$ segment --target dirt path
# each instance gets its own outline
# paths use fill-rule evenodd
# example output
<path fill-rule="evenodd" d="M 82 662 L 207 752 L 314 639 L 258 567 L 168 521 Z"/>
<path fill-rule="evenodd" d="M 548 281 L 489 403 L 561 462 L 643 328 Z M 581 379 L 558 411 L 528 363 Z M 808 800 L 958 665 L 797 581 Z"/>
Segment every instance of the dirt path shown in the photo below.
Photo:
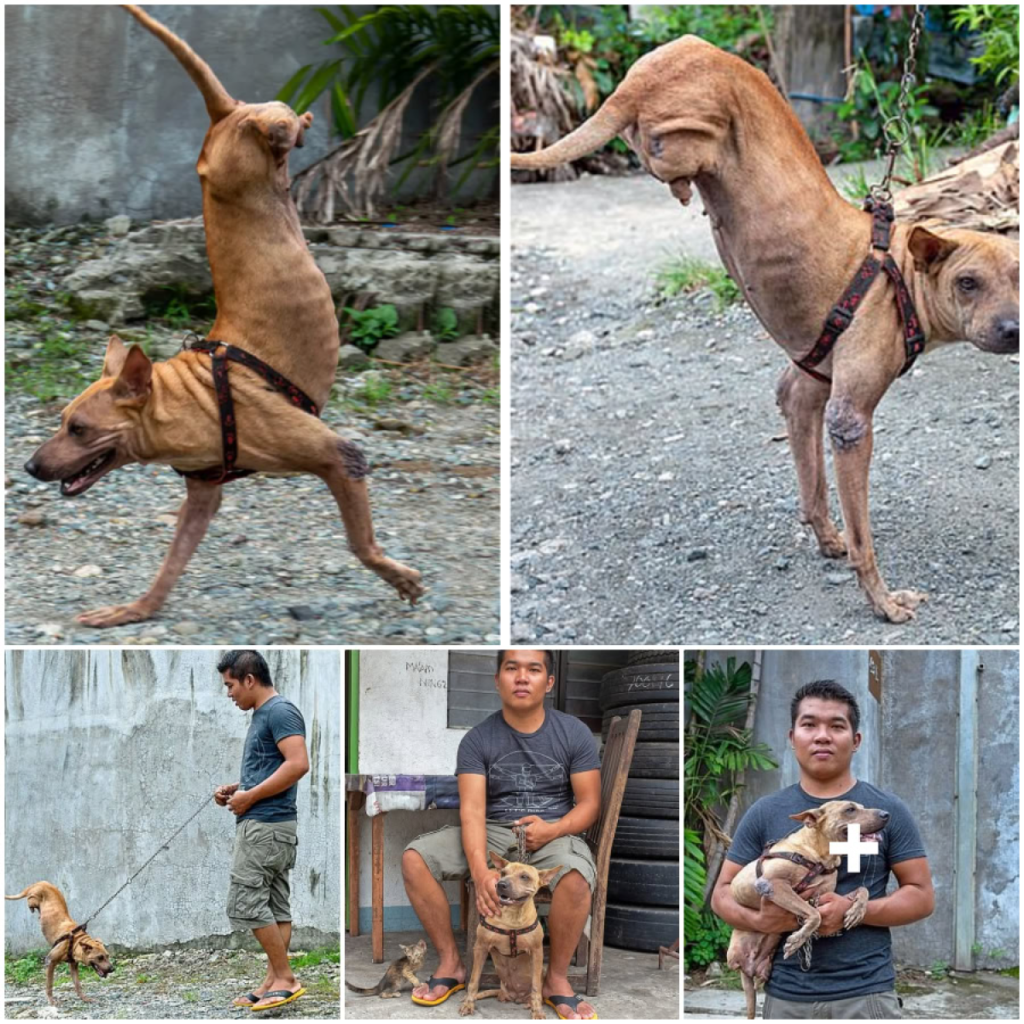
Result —
<path fill-rule="evenodd" d="M 231 1007 L 233 999 L 247 992 L 261 980 L 266 967 L 266 956 L 246 951 L 195 949 L 115 958 L 116 972 L 102 981 L 91 971 L 81 971 L 83 991 L 92 1002 L 82 1003 L 75 994 L 66 967 L 59 967 L 54 992 L 57 1007 L 47 1006 L 43 972 L 20 984 L 6 977 L 5 1012 L 7 1019 L 37 1018 L 60 1019 L 191 1019 L 254 1020 L 251 1010 Z M 293 967 L 308 993 L 282 1009 L 262 1012 L 260 1018 L 289 1019 L 340 1019 L 339 965 L 328 961 L 311 966 Z"/>
<path fill-rule="evenodd" d="M 929 355 L 891 389 L 878 411 L 871 483 L 874 536 L 882 573 L 892 588 L 917 587 L 932 595 L 915 622 L 901 627 L 875 620 L 845 563 L 821 559 L 809 532 L 798 524 L 796 478 L 772 391 L 784 357 L 744 305 L 715 315 L 706 293 L 659 302 L 652 282 L 658 265 L 683 252 L 711 260 L 714 248 L 698 203 L 686 211 L 652 178 L 587 178 L 565 184 L 516 186 L 513 190 L 512 343 L 512 641 L 553 643 L 1018 643 L 1018 509 L 1019 363 L 958 344 Z"/>

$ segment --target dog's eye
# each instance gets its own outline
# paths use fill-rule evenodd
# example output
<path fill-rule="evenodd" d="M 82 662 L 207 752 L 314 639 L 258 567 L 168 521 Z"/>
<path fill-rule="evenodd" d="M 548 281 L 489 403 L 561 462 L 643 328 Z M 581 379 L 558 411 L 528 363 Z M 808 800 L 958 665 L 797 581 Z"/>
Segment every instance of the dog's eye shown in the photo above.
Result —
<path fill-rule="evenodd" d="M 978 290 L 980 286 L 979 282 L 975 278 L 968 276 L 964 276 L 957 279 L 957 286 L 963 293 L 970 293 Z"/>
<path fill-rule="evenodd" d="M 85 428 L 80 422 L 73 421 L 68 425 L 68 430 L 71 435 L 76 437 L 81 436 L 85 433 Z"/>

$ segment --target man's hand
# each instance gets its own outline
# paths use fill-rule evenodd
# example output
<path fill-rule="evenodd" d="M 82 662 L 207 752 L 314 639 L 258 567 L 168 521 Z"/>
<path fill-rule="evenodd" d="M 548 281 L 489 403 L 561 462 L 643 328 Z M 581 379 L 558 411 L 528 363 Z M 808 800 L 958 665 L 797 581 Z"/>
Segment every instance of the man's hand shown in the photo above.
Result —
<path fill-rule="evenodd" d="M 759 917 L 758 931 L 769 933 L 778 934 L 796 930 L 801 926 L 795 915 L 785 910 L 762 896 Z"/>
<path fill-rule="evenodd" d="M 527 815 L 517 820 L 514 824 L 522 826 L 525 832 L 525 844 L 528 851 L 535 851 L 559 836 L 556 823 L 549 823 L 544 821 L 536 815 Z"/>
<path fill-rule="evenodd" d="M 244 791 L 236 789 L 227 801 L 227 806 L 231 812 L 237 816 L 244 814 L 251 808 L 256 801 L 252 799 L 250 791 Z"/>
<path fill-rule="evenodd" d="M 818 931 L 819 936 L 828 936 L 839 932 L 843 927 L 843 921 L 846 911 L 853 905 L 853 901 L 847 897 L 830 891 L 819 896 L 817 907 L 822 919 Z"/>
<path fill-rule="evenodd" d="M 496 883 L 500 877 L 500 872 L 489 870 L 474 877 L 477 908 L 479 914 L 483 917 L 496 916 L 501 908 L 496 891 Z"/>
<path fill-rule="evenodd" d="M 234 784 L 218 786 L 215 790 L 214 795 L 215 803 L 220 806 L 227 806 L 229 799 L 238 789 L 240 784 Z"/>

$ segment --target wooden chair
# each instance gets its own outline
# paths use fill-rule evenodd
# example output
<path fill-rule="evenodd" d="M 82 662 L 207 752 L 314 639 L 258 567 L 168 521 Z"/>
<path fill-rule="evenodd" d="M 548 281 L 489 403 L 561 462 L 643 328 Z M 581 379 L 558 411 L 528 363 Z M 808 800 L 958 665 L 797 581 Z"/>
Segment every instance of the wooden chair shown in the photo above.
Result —
<path fill-rule="evenodd" d="M 612 719 L 602 757 L 601 778 L 601 807 L 598 819 L 587 833 L 587 841 L 593 854 L 596 867 L 596 879 L 593 892 L 590 919 L 581 936 L 568 976 L 576 993 L 582 991 L 588 996 L 599 995 L 608 876 L 612 845 L 642 712 L 635 708 L 627 718 L 617 717 Z M 459 919 L 466 931 L 466 966 L 468 978 L 473 970 L 473 953 L 479 917 L 475 900 L 475 887 L 472 879 L 463 879 Z M 483 973 L 480 982 L 481 987 L 491 988 L 500 984 L 496 973 Z M 546 887 L 535 896 L 536 905 L 551 904 L 551 893 Z"/>

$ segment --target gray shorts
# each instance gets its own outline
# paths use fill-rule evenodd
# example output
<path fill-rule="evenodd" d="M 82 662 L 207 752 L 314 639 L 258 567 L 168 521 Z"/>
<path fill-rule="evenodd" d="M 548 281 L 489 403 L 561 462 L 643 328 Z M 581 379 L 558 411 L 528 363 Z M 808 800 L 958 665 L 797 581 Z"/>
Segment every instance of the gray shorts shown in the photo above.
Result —
<path fill-rule="evenodd" d="M 459 880 L 468 876 L 469 870 L 461 839 L 461 826 L 449 825 L 435 831 L 426 833 L 412 840 L 405 848 L 420 854 L 434 878 L 439 881 Z M 591 851 L 586 841 L 577 836 L 563 836 L 530 853 L 529 863 L 540 871 L 561 865 L 562 869 L 553 878 L 549 885 L 552 891 L 564 875 L 572 870 L 577 870 L 584 878 L 593 892 L 596 878 L 596 869 Z M 515 860 L 518 855 L 517 836 L 509 826 L 486 822 L 488 848 L 506 859 Z"/>
<path fill-rule="evenodd" d="M 766 1019 L 902 1019 L 900 1004 L 894 990 L 843 999 L 808 1003 L 785 1000 L 766 994 L 762 1017 Z"/>
<path fill-rule="evenodd" d="M 265 822 L 245 818 L 237 826 L 227 905 L 227 916 L 236 929 L 255 929 L 279 922 L 291 922 L 289 874 L 295 863 L 298 842 L 296 821 Z"/>

